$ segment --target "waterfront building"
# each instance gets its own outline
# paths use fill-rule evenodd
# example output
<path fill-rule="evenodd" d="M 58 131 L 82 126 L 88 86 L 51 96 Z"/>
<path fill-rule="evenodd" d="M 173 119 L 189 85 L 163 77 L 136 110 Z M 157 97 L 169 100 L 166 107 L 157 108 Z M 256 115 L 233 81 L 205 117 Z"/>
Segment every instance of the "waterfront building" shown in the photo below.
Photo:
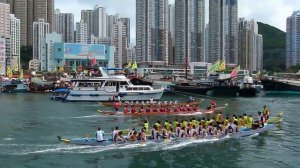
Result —
<path fill-rule="evenodd" d="M 20 68 L 20 19 L 16 18 L 14 14 L 10 14 L 10 57 L 7 57 L 7 65 L 11 67 L 15 70 L 19 70 Z"/>
<path fill-rule="evenodd" d="M 87 42 L 88 39 L 87 30 L 87 24 L 83 22 L 83 20 L 81 20 L 81 21 L 76 23 L 76 43 L 87 44 L 88 40 Z"/>
<path fill-rule="evenodd" d="M 209 3 L 209 58 L 209 62 L 213 63 L 219 60 L 224 60 L 228 63 L 233 64 L 237 64 L 238 60 L 238 0 L 210 0 Z"/>
<path fill-rule="evenodd" d="M 120 20 L 116 22 L 113 27 L 112 42 L 113 46 L 115 46 L 115 55 L 114 59 L 115 67 L 122 68 L 124 67 L 122 66 L 128 63 L 127 56 L 127 46 L 128 48 L 126 33 L 127 35 L 126 27 L 122 21 Z"/>
<path fill-rule="evenodd" d="M 63 41 L 66 43 L 74 43 L 74 15 L 71 13 L 59 13 L 57 19 L 59 20 L 56 23 L 59 25 L 55 27 L 59 28 L 56 31 L 57 33 L 62 35 Z"/>
<path fill-rule="evenodd" d="M 168 0 L 159 0 L 150 1 L 146 0 L 144 1 L 136 1 L 136 59 L 140 64 L 153 65 L 155 64 L 166 65 L 168 64 Z"/>
<path fill-rule="evenodd" d="M 175 0 L 175 58 L 175 64 L 179 65 L 185 62 L 204 62 L 204 47 L 205 25 L 205 0 L 191 0 L 187 1 L 183 0 Z"/>
<path fill-rule="evenodd" d="M 9 4 L 4 3 L 0 3 L 0 36 L 9 37 L 10 35 L 10 8 Z"/>
<path fill-rule="evenodd" d="M 286 25 L 286 68 L 288 68 L 292 66 L 299 65 L 300 63 L 300 9 L 299 11 L 295 11 L 291 16 L 287 18 Z"/>
<path fill-rule="evenodd" d="M 262 35 L 258 34 L 258 26 L 256 21 L 252 19 L 253 20 L 249 21 L 245 20 L 245 18 L 240 18 L 239 23 L 239 52 L 238 63 L 241 67 L 241 69 L 245 69 L 251 71 L 256 71 L 263 70 L 263 39 Z"/>
<path fill-rule="evenodd" d="M 46 55 L 46 60 L 45 62 L 41 62 L 41 69 L 43 69 L 49 72 L 50 72 L 58 70 L 60 69 L 58 68 L 64 66 L 64 60 L 62 59 L 57 59 L 54 55 L 54 43 L 61 43 L 63 42 L 62 35 L 55 32 L 51 33 L 47 33 L 42 43 L 42 47 L 45 48 L 43 55 Z"/>
<path fill-rule="evenodd" d="M 82 66 L 83 67 L 87 67 L 91 66 L 91 62 L 95 59 L 98 65 L 109 68 L 114 66 L 114 61 L 115 47 L 111 46 L 95 44 L 88 44 L 66 43 L 54 43 L 54 59 L 59 60 L 63 60 L 65 64 L 65 66 L 69 67 L 69 68 L 75 65 L 76 65 L 76 67 Z"/>
<path fill-rule="evenodd" d="M 37 60 L 40 61 L 42 66 L 41 66 L 37 69 L 42 71 L 46 70 L 46 66 L 43 65 L 45 65 L 47 60 L 46 56 L 46 52 L 44 47 L 42 47 L 42 42 L 45 37 L 48 32 L 49 34 L 49 23 L 46 23 L 44 19 L 40 19 L 36 22 L 33 22 L 33 60 Z"/>
<path fill-rule="evenodd" d="M 106 11 L 106 8 L 102 7 L 100 7 L 96 5 L 93 12 L 93 16 L 94 22 L 93 20 L 94 28 L 94 32 L 93 34 L 97 37 L 107 37 L 107 17 L 108 15 Z"/>

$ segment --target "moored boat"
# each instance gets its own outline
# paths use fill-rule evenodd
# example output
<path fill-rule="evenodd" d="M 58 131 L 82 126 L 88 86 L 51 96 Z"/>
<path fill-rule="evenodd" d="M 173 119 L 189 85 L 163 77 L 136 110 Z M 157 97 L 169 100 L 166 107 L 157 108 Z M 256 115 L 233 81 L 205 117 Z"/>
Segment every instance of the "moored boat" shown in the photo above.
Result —
<path fill-rule="evenodd" d="M 241 82 L 241 84 L 240 89 L 238 93 L 239 93 L 239 96 L 244 97 L 253 97 L 257 95 L 258 93 L 258 91 L 254 85 L 254 83 L 253 78 L 249 76 L 245 76 Z"/>
<path fill-rule="evenodd" d="M 71 80 L 72 84 L 72 87 L 69 92 L 66 96 L 65 101 L 91 101 L 100 102 L 111 101 L 117 98 L 123 101 L 140 101 L 144 100 L 144 101 L 152 99 L 155 100 L 159 100 L 162 96 L 165 90 L 161 89 L 154 89 L 153 87 L 145 85 L 133 85 L 128 78 L 127 79 L 124 75 L 110 76 L 105 73 L 100 66 L 100 70 L 103 77 L 96 78 L 84 79 L 79 79 Z"/>
<path fill-rule="evenodd" d="M 186 93 L 190 93 L 202 95 L 206 95 L 209 90 L 212 90 L 212 84 L 210 83 L 202 83 L 191 82 L 187 83 L 177 83 L 174 88 L 175 91 L 186 92 Z"/>

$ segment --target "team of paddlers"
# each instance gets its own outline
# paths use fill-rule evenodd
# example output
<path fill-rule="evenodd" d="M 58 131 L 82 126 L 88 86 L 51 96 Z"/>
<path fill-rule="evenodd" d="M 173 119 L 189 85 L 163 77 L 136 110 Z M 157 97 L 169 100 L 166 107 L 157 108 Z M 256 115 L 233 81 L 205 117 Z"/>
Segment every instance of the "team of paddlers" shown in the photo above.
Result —
<path fill-rule="evenodd" d="M 255 129 L 263 127 L 269 118 L 270 112 L 265 105 L 262 112 L 258 112 L 258 116 L 254 119 L 251 115 L 246 114 L 238 116 L 235 115 L 223 117 L 222 112 L 218 113 L 214 118 L 202 118 L 198 120 L 194 118 L 189 121 L 187 120 L 183 120 L 179 121 L 176 119 L 173 121 L 166 120 L 163 124 L 161 121 L 157 121 L 152 127 L 152 129 L 149 128 L 149 123 L 146 119 L 143 124 L 143 128 L 139 131 L 135 130 L 134 128 L 128 132 L 127 136 L 123 137 L 123 131 L 116 127 L 112 134 L 112 140 L 116 142 L 125 141 L 127 140 L 132 141 L 140 140 L 141 141 L 145 141 L 148 139 L 156 140 L 163 139 L 170 139 L 171 137 L 184 138 L 190 137 L 199 138 L 204 138 L 208 136 L 212 136 L 217 137 L 224 135 L 236 133 L 242 128 Z M 103 141 L 104 131 L 98 130 L 96 134 L 97 141 Z M 100 135 L 97 133 L 101 133 Z"/>
<path fill-rule="evenodd" d="M 181 113 L 188 112 L 199 112 L 200 110 L 199 105 L 193 101 L 191 101 L 185 104 L 186 105 L 180 104 L 178 104 L 178 101 L 172 101 L 168 102 L 168 101 L 163 102 L 159 101 L 160 102 L 146 103 L 147 104 L 146 108 L 143 103 L 138 103 L 134 104 L 134 103 L 125 102 L 125 106 L 123 112 L 126 113 L 172 113 L 176 113 L 183 112 Z M 212 100 L 210 104 L 207 108 L 207 110 L 211 110 L 216 108 L 217 106 L 216 101 Z M 116 102 L 116 103 L 114 106 L 117 111 L 118 111 L 120 105 L 117 104 L 120 102 Z"/>

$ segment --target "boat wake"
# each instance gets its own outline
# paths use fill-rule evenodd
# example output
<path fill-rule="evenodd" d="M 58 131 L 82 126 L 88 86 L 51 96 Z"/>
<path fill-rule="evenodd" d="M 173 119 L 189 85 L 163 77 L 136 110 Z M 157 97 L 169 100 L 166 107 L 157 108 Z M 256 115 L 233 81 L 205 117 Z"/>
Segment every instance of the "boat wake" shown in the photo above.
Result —
<path fill-rule="evenodd" d="M 71 153 L 90 154 L 99 153 L 107 151 L 112 151 L 116 150 L 129 151 L 133 152 L 138 149 L 139 152 L 149 152 L 169 150 L 177 150 L 183 148 L 187 146 L 196 145 L 203 143 L 214 143 L 220 139 L 202 139 L 188 140 L 179 140 L 160 142 L 144 142 L 132 144 L 114 144 L 103 146 L 88 146 L 68 145 L 64 144 L 50 145 L 42 145 L 20 144 L 0 144 L 1 153 L 3 152 L 7 154 L 8 152 L 12 155 L 19 156 L 38 154 L 64 153 Z M 14 152 L 11 152 L 12 148 Z"/>

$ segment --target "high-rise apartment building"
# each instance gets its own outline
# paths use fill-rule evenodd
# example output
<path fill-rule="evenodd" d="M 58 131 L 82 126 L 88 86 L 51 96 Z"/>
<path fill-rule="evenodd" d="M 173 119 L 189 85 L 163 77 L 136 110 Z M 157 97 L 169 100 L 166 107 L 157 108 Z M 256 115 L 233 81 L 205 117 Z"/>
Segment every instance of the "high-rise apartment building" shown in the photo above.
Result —
<path fill-rule="evenodd" d="M 127 56 L 127 50 L 128 46 L 127 42 L 127 38 L 126 34 L 127 34 L 126 30 L 126 26 L 124 24 L 120 19 L 116 24 L 114 24 L 113 28 L 112 43 L 116 50 L 114 59 L 115 61 L 115 66 L 119 68 L 123 68 L 123 65 L 128 63 Z"/>
<path fill-rule="evenodd" d="M 9 37 L 10 35 L 10 8 L 9 4 L 4 3 L 0 3 L 0 36 Z"/>
<path fill-rule="evenodd" d="M 295 11 L 291 16 L 287 18 L 286 25 L 286 67 L 288 68 L 295 65 L 299 65 L 300 63 L 300 11 Z"/>
<path fill-rule="evenodd" d="M 121 18 L 118 20 L 122 21 L 126 28 L 126 32 L 127 42 L 128 46 L 130 44 L 130 40 L 131 36 L 130 37 L 131 32 L 130 34 L 131 27 L 129 26 L 131 25 L 130 22 L 130 18 L 129 18 L 123 17 L 125 18 Z"/>
<path fill-rule="evenodd" d="M 112 37 L 113 35 L 115 23 L 116 25 L 119 20 L 119 15 L 117 14 L 115 15 L 108 15 L 107 18 L 107 37 Z"/>
<path fill-rule="evenodd" d="M 174 49 L 175 41 L 175 4 L 170 4 L 168 8 L 168 44 L 168 63 L 169 65 L 173 65 L 174 63 L 174 55 L 175 47 Z"/>
<path fill-rule="evenodd" d="M 204 46 L 205 28 L 205 0 L 191 0 L 187 1 L 183 0 L 176 0 L 175 3 L 175 64 L 182 64 L 187 61 L 190 62 L 203 62 L 205 55 L 204 49 L 205 50 Z"/>
<path fill-rule="evenodd" d="M 88 37 L 91 37 L 92 34 L 93 36 L 94 32 L 94 26 L 93 22 L 94 24 L 93 10 L 82 10 L 81 13 L 81 20 L 85 23 L 87 24 L 87 33 Z"/>
<path fill-rule="evenodd" d="M 14 13 L 16 17 L 20 19 L 21 23 L 21 45 L 33 45 L 33 31 L 32 26 L 33 22 L 37 21 L 44 18 L 45 22 L 49 23 L 49 31 L 53 31 L 55 23 L 54 22 L 54 0 L 11 0 L 12 5 L 13 3 L 12 13 Z"/>
<path fill-rule="evenodd" d="M 258 26 L 256 21 L 252 19 L 253 20 L 249 21 L 245 20 L 245 18 L 241 18 L 239 22 L 239 52 L 238 63 L 241 67 L 243 69 L 254 71 L 263 70 L 263 39 L 262 35 L 258 34 Z"/>
<path fill-rule="evenodd" d="M 137 62 L 152 65 L 158 64 L 165 65 L 168 63 L 168 0 L 144 0 L 142 1 L 136 1 L 136 58 Z"/>
<path fill-rule="evenodd" d="M 20 67 L 20 19 L 16 18 L 14 14 L 10 14 L 10 49 L 11 57 L 7 59 L 7 64 L 15 69 L 19 69 Z"/>
<path fill-rule="evenodd" d="M 96 5 L 93 12 L 93 24 L 94 32 L 93 34 L 97 37 L 107 37 L 107 16 L 106 8 L 102 7 L 100 7 Z"/>
<path fill-rule="evenodd" d="M 59 13 L 57 19 L 58 17 L 58 22 L 55 22 L 58 24 L 57 28 L 58 28 L 57 32 L 58 34 L 62 34 L 63 42 L 68 43 L 74 43 L 74 15 L 71 13 Z"/>
<path fill-rule="evenodd" d="M 82 19 L 81 21 L 76 23 L 76 43 L 88 44 L 87 43 L 88 38 L 87 31 L 87 25 Z"/>
<path fill-rule="evenodd" d="M 42 43 L 44 38 L 45 38 L 46 34 L 49 33 L 49 23 L 46 23 L 44 19 L 40 19 L 36 22 L 33 22 L 33 56 L 33 60 L 39 60 L 41 63 L 41 65 L 46 64 L 47 59 L 46 56 L 45 48 L 42 47 Z M 38 69 L 44 71 L 46 66 L 42 66 Z M 44 67 L 42 70 L 41 67 Z"/>
<path fill-rule="evenodd" d="M 215 62 L 218 60 L 225 60 L 226 63 L 237 64 L 238 60 L 238 0 L 209 0 L 209 58 L 209 62 Z"/>

